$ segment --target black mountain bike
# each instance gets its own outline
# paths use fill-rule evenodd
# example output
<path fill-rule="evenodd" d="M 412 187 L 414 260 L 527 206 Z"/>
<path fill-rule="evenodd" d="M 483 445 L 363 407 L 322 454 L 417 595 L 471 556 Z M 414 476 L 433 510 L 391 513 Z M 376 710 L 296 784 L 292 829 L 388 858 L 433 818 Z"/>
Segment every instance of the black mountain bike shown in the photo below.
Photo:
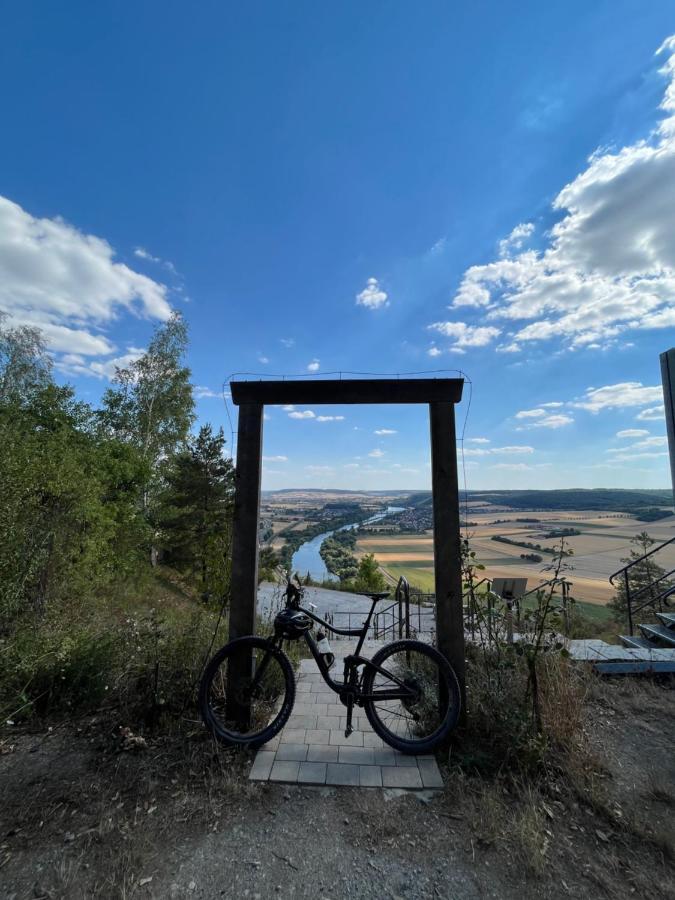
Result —
<path fill-rule="evenodd" d="M 301 606 L 303 590 L 289 582 L 285 593 L 286 605 L 275 617 L 274 632 L 270 637 L 248 636 L 231 641 L 214 655 L 204 671 L 199 690 L 199 707 L 205 725 L 217 739 L 226 744 L 257 748 L 273 738 L 285 725 L 292 711 L 296 692 L 293 668 L 282 648 L 283 641 L 305 640 L 324 680 L 347 709 L 345 736 L 352 734 L 353 706 L 363 707 L 373 729 L 382 740 L 399 751 L 409 754 L 428 753 L 442 743 L 457 722 L 460 711 L 460 692 L 456 675 L 446 658 L 432 646 L 415 640 L 400 640 L 384 646 L 370 660 L 360 655 L 377 602 L 389 597 L 389 592 L 366 593 L 373 603 L 361 629 L 338 629 Z M 319 635 L 319 645 L 311 634 L 314 621 L 331 633 L 359 638 L 355 652 L 345 658 L 342 681 L 335 680 L 329 673 L 335 658 L 326 651 L 325 637 Z"/>

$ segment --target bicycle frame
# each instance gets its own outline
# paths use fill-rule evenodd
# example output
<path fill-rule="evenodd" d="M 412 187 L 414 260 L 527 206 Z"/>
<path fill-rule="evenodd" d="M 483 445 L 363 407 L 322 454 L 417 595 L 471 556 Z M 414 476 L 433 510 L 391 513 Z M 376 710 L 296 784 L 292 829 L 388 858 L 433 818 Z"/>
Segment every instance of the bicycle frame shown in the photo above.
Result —
<path fill-rule="evenodd" d="M 394 675 L 381 667 L 376 665 L 369 659 L 360 655 L 376 605 L 375 600 L 361 629 L 340 629 L 330 624 L 302 606 L 296 607 L 332 633 L 348 636 L 359 637 L 355 653 L 344 657 L 344 681 L 340 683 L 331 677 L 327 666 L 310 631 L 306 631 L 304 635 L 305 641 L 318 667 L 323 679 L 330 689 L 339 695 L 343 704 L 349 697 L 360 706 L 366 700 L 380 700 L 415 699 L 415 693 Z M 354 676 L 361 665 L 368 666 L 400 686 L 400 690 L 385 690 L 367 694 L 362 691 Z"/>

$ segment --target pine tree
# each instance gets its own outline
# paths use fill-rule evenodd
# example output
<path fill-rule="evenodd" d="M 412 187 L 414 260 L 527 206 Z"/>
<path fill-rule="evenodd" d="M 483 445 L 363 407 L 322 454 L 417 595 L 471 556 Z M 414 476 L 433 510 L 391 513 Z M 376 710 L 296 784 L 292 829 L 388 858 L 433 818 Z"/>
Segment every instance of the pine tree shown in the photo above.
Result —
<path fill-rule="evenodd" d="M 629 571 L 629 586 L 631 597 L 637 597 L 634 604 L 638 606 L 648 601 L 653 601 L 655 606 L 648 605 L 646 610 L 640 614 L 648 619 L 652 617 L 659 597 L 672 583 L 663 577 L 666 573 L 665 569 L 656 563 L 653 557 L 649 557 L 633 566 Z M 656 542 L 646 532 L 642 532 L 630 540 L 635 548 L 630 550 L 629 556 L 621 559 L 622 563 L 627 564 L 639 559 L 651 549 Z M 618 621 L 625 622 L 627 618 L 627 601 L 625 579 L 621 577 L 616 586 L 616 593 L 614 599 L 608 604 Z"/>
<path fill-rule="evenodd" d="M 226 591 L 229 581 L 229 553 L 234 483 L 232 462 L 223 455 L 225 441 L 222 428 L 214 435 L 212 427 L 208 424 L 201 427 L 198 435 L 190 439 L 186 448 L 174 456 L 165 467 L 165 485 L 160 506 L 159 523 L 167 561 L 181 570 L 191 572 L 205 594 L 215 593 L 221 595 Z"/>

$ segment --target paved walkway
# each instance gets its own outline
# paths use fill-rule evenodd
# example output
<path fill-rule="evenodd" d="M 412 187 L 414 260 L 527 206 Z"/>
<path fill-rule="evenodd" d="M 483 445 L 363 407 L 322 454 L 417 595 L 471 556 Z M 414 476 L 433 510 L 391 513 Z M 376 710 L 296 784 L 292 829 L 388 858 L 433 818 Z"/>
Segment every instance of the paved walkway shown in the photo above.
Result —
<path fill-rule="evenodd" d="M 249 777 L 253 780 L 308 784 L 424 789 L 444 787 L 434 755 L 416 756 L 404 755 L 384 744 L 372 729 L 362 708 L 355 707 L 352 722 L 355 731 L 345 739 L 346 709 L 324 682 L 313 659 L 302 661 L 298 672 L 296 700 L 292 714 L 281 733 L 257 752 Z M 336 642 L 332 648 L 339 653 L 352 652 L 344 646 L 349 642 Z M 378 646 L 374 641 L 362 651 L 369 657 Z M 337 657 L 334 668 L 340 673 L 342 666 L 342 659 Z"/>

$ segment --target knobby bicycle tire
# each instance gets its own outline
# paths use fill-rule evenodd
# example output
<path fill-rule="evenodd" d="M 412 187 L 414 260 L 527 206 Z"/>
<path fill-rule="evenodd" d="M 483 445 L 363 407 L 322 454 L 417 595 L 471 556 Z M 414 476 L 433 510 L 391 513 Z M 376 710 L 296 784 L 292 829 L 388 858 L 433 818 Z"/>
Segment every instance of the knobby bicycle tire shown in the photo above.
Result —
<path fill-rule="evenodd" d="M 407 651 L 421 654 L 432 660 L 437 666 L 444 685 L 448 700 L 447 709 L 443 720 L 438 727 L 431 735 L 418 740 L 402 738 L 392 732 L 382 721 L 377 711 L 377 703 L 372 700 L 364 701 L 365 713 L 374 731 L 388 745 L 405 754 L 415 754 L 431 752 L 441 744 L 458 722 L 461 708 L 461 697 L 459 685 L 456 675 L 447 659 L 435 648 L 428 644 L 413 640 L 401 640 L 382 647 L 372 658 L 372 664 L 386 669 L 386 660 L 394 654 Z M 363 679 L 363 693 L 373 693 L 375 676 L 379 673 L 371 666 L 366 666 Z"/>
<path fill-rule="evenodd" d="M 291 714 L 295 699 L 295 678 L 291 664 L 285 653 L 265 639 L 257 636 L 246 636 L 234 640 L 223 646 L 211 659 L 205 669 L 200 683 L 198 699 L 199 710 L 204 724 L 217 740 L 225 745 L 245 747 L 255 749 L 268 742 L 283 728 Z M 249 647 L 251 651 L 258 649 L 271 654 L 281 667 L 284 680 L 284 695 L 275 715 L 263 729 L 257 732 L 238 733 L 226 727 L 212 709 L 210 701 L 212 682 L 224 660 Z"/>

